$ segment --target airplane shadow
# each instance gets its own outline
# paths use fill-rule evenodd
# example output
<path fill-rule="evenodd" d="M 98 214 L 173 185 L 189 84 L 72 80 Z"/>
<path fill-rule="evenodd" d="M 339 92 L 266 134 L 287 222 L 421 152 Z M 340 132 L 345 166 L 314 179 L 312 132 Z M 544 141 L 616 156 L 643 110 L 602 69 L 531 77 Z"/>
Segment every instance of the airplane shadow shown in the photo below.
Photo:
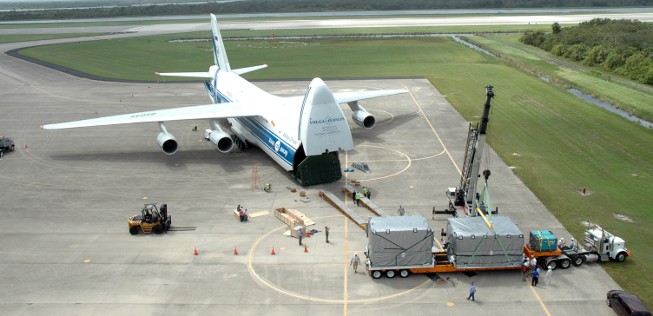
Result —
<path fill-rule="evenodd" d="M 243 152 L 237 149 L 227 154 L 224 154 L 211 149 L 191 150 L 181 150 L 173 155 L 167 155 L 159 151 L 121 152 L 93 152 L 69 154 L 52 155 L 48 158 L 55 162 L 69 163 L 72 165 L 83 162 L 96 162 L 104 164 L 121 164 L 135 162 L 157 164 L 162 164 L 171 169 L 179 170 L 188 168 L 189 165 L 209 165 L 213 168 L 219 168 L 226 173 L 239 173 L 250 170 L 252 165 L 261 165 L 262 162 L 271 166 L 277 166 L 280 171 L 285 171 L 275 163 L 262 151 L 255 147 Z"/>
<path fill-rule="evenodd" d="M 406 128 L 406 125 L 411 124 L 417 119 L 421 119 L 421 113 L 415 112 L 413 113 L 408 113 L 377 121 L 376 125 L 372 130 L 367 130 L 363 128 L 352 128 L 352 135 L 356 143 L 360 143 L 362 141 L 368 141 L 372 143 L 382 144 L 385 140 L 380 138 L 384 133 L 401 128 Z"/>

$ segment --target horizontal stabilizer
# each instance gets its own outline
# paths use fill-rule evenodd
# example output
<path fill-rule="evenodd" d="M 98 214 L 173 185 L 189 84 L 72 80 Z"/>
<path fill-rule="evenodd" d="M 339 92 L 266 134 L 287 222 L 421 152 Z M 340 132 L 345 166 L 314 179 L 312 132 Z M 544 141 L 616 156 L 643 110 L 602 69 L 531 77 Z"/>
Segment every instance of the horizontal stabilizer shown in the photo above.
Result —
<path fill-rule="evenodd" d="M 261 65 L 244 68 L 236 69 L 235 69 L 231 71 L 237 74 L 240 75 L 247 73 L 265 68 L 266 68 L 269 66 L 266 64 L 262 65 Z"/>
<path fill-rule="evenodd" d="M 208 72 L 182 72 L 166 73 L 162 73 L 156 72 L 155 75 L 160 76 L 182 77 L 194 78 L 211 79 L 212 77 L 210 73 Z"/>

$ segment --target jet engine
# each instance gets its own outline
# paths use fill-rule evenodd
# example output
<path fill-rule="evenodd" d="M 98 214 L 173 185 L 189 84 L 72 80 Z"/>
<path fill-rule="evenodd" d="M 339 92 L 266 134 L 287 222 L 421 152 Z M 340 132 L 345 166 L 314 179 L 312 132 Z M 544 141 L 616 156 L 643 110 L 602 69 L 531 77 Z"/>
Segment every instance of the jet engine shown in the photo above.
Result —
<path fill-rule="evenodd" d="M 172 155 L 177 152 L 178 146 L 177 142 L 174 136 L 166 131 L 164 133 L 163 131 L 158 134 L 157 138 L 157 142 L 164 152 L 165 153 L 169 155 Z"/>
<path fill-rule="evenodd" d="M 213 130 L 209 135 L 209 140 L 213 145 L 216 149 L 222 153 L 227 153 L 233 148 L 234 144 L 233 140 L 228 134 L 221 130 Z"/>
<path fill-rule="evenodd" d="M 356 100 L 352 102 L 348 102 L 349 107 L 353 111 L 352 118 L 354 122 L 358 125 L 367 129 L 371 129 L 375 126 L 376 122 L 375 117 L 364 109 Z"/>
<path fill-rule="evenodd" d="M 223 153 L 227 153 L 231 151 L 234 145 L 234 141 L 225 130 L 230 131 L 230 127 L 228 121 L 221 119 L 211 120 L 210 124 L 213 130 L 209 134 L 209 140 L 212 144 L 219 152 Z"/>
<path fill-rule="evenodd" d="M 368 112 L 364 110 L 353 111 L 352 117 L 353 121 L 358 125 L 365 128 L 366 129 L 372 129 L 375 125 L 376 121 L 374 116 Z"/>

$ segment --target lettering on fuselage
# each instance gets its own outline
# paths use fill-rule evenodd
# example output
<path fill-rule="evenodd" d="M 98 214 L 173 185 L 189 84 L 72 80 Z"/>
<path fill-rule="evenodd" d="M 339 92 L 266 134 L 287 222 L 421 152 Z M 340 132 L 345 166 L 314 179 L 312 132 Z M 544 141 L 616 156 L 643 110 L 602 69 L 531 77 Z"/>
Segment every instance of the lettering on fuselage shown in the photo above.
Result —
<path fill-rule="evenodd" d="M 333 118 L 329 116 L 323 119 L 317 119 L 309 118 L 309 125 L 318 125 L 310 129 L 313 135 L 318 136 L 322 136 L 332 134 L 337 134 L 341 132 L 339 128 L 339 122 L 345 121 L 345 117 L 339 117 Z"/>
<path fill-rule="evenodd" d="M 326 117 L 328 118 L 320 119 L 309 119 L 309 124 L 313 125 L 316 124 L 325 124 L 330 125 L 334 123 L 340 122 L 346 120 L 342 117 L 338 117 L 336 118 Z"/>
<path fill-rule="evenodd" d="M 294 137 L 288 135 L 284 132 L 282 135 L 283 138 L 287 141 L 296 146 L 298 142 Z"/>
<path fill-rule="evenodd" d="M 275 144 L 274 142 L 274 148 L 276 152 L 280 153 L 285 157 L 289 156 L 288 155 L 288 151 L 285 148 L 281 147 L 281 143 L 278 139 Z M 269 142 L 271 142 L 274 140 L 270 139 Z"/>
<path fill-rule="evenodd" d="M 154 112 L 149 112 L 147 113 L 139 113 L 133 114 L 129 117 L 134 118 L 139 118 L 155 116 L 158 113 Z"/>

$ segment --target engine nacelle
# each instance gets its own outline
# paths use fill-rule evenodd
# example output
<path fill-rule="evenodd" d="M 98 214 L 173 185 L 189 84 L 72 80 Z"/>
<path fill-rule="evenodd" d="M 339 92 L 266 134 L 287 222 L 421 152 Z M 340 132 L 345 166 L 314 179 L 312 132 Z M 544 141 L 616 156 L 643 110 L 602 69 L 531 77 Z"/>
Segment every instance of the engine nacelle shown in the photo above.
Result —
<path fill-rule="evenodd" d="M 209 140 L 213 145 L 216 149 L 222 153 L 227 153 L 233 149 L 234 143 L 232 139 L 228 134 L 221 130 L 213 130 L 209 135 Z"/>
<path fill-rule="evenodd" d="M 365 128 L 366 129 L 371 129 L 375 126 L 376 122 L 375 117 L 371 114 L 368 112 L 364 110 L 358 110 L 353 112 L 352 117 L 353 121 L 358 125 Z"/>
<path fill-rule="evenodd" d="M 172 134 L 165 132 L 160 132 L 157 137 L 157 142 L 164 152 L 165 153 L 169 155 L 172 155 L 177 152 L 178 146 L 177 142 L 175 138 Z"/>

